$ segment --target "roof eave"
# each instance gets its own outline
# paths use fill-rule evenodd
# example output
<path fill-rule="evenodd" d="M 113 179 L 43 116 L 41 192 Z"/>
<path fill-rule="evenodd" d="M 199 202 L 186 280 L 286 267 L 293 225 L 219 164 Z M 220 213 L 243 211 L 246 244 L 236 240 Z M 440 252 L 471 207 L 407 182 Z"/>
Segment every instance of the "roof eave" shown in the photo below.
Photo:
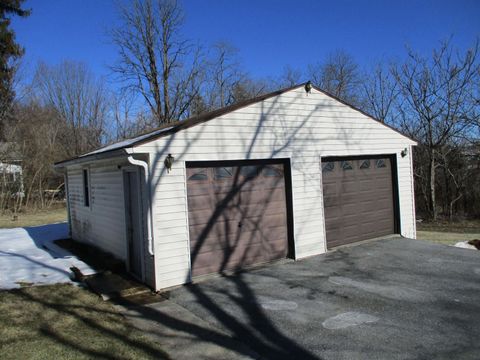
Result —
<path fill-rule="evenodd" d="M 54 163 L 54 168 L 59 171 L 68 166 L 76 165 L 93 161 L 106 159 L 116 157 L 123 157 L 130 154 L 133 150 L 130 148 L 118 148 L 120 149 L 115 149 L 96 154 L 86 155 L 81 156 L 65 160 L 60 162 Z"/>

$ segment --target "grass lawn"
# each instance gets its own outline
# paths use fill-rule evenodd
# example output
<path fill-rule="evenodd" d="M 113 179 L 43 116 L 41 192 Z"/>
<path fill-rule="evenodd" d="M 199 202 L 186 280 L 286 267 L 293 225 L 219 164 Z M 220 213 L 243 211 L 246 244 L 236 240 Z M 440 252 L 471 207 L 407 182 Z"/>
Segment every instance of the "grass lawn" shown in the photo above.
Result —
<path fill-rule="evenodd" d="M 429 222 L 425 221 L 417 224 L 417 230 L 424 231 L 446 232 L 457 233 L 472 233 L 476 234 L 480 233 L 480 220 L 464 220 L 462 221 L 452 221 L 454 222 L 445 221 Z"/>
<path fill-rule="evenodd" d="M 480 239 L 480 220 L 466 220 L 457 222 L 439 221 L 434 223 L 430 222 L 417 223 L 417 238 L 421 240 L 426 240 L 438 243 L 452 245 L 458 242 L 476 239 Z"/>
<path fill-rule="evenodd" d="M 168 357 L 161 349 L 159 344 L 152 341 L 130 325 L 123 316 L 118 313 L 112 304 L 102 301 L 99 297 L 84 289 L 71 285 L 51 285 L 24 288 L 10 291 L 0 291 L 0 351 L 2 359 L 91 359 L 95 358 L 110 359 L 140 359 L 151 358 L 159 359 Z"/>
<path fill-rule="evenodd" d="M 67 221 L 67 212 L 65 207 L 51 208 L 53 209 L 34 211 L 36 212 L 17 213 L 18 218 L 14 221 L 11 214 L 0 215 L 0 228 L 10 228 L 21 227 L 34 226 Z"/>
<path fill-rule="evenodd" d="M 426 240 L 447 245 L 453 245 L 458 242 L 471 240 L 476 239 L 480 239 L 480 233 L 477 234 L 473 233 L 461 233 L 443 232 L 427 231 L 423 231 L 417 230 L 417 239 L 422 240 Z"/>

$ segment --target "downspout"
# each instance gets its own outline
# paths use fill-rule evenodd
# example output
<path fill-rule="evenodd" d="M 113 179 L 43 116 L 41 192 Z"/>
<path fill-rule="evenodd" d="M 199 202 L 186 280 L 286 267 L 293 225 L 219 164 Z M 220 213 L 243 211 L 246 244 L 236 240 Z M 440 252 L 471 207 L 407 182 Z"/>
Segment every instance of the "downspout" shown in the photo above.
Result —
<path fill-rule="evenodd" d="M 72 232 L 71 215 L 70 198 L 69 194 L 70 188 L 69 190 L 68 173 L 66 169 L 64 172 L 64 184 L 66 200 L 67 209 L 68 221 L 68 225 L 69 237 L 72 237 Z"/>
<path fill-rule="evenodd" d="M 152 208 L 151 193 L 150 182 L 150 178 L 149 167 L 146 161 L 139 160 L 135 159 L 130 155 L 127 159 L 129 163 L 133 165 L 143 167 L 145 176 L 145 185 L 147 189 L 147 195 L 146 193 L 147 203 L 147 247 L 149 255 L 154 256 L 153 239 L 153 233 Z"/>

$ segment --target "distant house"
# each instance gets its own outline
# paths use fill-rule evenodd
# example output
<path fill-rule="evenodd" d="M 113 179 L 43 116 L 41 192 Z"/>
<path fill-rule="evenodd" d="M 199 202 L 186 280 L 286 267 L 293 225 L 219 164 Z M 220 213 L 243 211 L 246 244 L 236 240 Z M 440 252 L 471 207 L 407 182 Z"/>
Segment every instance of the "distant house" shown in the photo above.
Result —
<path fill-rule="evenodd" d="M 18 153 L 17 148 L 14 143 L 0 143 L 0 186 L 2 194 L 8 194 L 8 196 L 17 196 L 24 197 L 23 174 L 23 170 L 21 164 L 22 163 L 20 154 Z"/>
<path fill-rule="evenodd" d="M 304 83 L 184 121 L 171 124 L 135 138 L 117 143 L 78 157 L 57 163 L 56 168 L 65 174 L 71 234 L 75 240 L 95 245 L 125 260 L 129 271 L 156 290 L 186 283 L 207 274 L 231 271 L 287 257 L 297 259 L 319 254 L 340 245 L 393 234 L 416 238 L 412 166 L 412 149 L 414 141 L 366 114 L 314 87 L 309 92 Z"/>

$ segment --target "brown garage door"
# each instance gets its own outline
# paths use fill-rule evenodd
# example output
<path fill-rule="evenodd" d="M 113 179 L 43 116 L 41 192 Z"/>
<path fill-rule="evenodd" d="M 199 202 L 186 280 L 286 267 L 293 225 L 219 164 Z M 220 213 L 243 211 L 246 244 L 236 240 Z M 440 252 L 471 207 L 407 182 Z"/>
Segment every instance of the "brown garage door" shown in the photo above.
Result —
<path fill-rule="evenodd" d="M 187 163 L 187 181 L 188 207 L 191 254 L 192 276 L 196 276 L 228 270 L 235 270 L 250 265 L 286 257 L 288 250 L 284 169 L 282 164 L 235 166 L 197 167 Z"/>
<path fill-rule="evenodd" d="M 323 189 L 327 246 L 329 248 L 358 241 L 395 233 L 394 212 L 391 160 L 386 156 L 385 158 L 356 159 L 348 159 L 336 161 L 322 161 Z"/>

